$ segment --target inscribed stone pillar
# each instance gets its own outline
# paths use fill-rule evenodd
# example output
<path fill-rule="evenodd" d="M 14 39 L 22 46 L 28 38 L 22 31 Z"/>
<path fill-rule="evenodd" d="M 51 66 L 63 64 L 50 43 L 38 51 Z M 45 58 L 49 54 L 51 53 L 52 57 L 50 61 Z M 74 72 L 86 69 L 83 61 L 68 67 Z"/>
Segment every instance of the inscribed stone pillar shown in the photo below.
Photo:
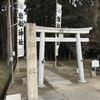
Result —
<path fill-rule="evenodd" d="M 37 77 L 37 54 L 36 50 L 37 52 L 36 47 L 36 25 L 31 23 L 27 23 L 26 26 L 26 48 L 27 62 L 27 86 L 28 100 L 38 100 L 38 92 Z"/>

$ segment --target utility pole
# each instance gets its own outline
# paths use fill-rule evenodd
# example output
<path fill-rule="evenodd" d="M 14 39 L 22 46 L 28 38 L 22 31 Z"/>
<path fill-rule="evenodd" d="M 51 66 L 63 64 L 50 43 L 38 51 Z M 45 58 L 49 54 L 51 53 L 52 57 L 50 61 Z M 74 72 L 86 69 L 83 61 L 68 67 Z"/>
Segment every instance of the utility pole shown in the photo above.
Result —
<path fill-rule="evenodd" d="M 12 84 L 14 84 L 14 80 L 13 71 L 13 56 L 12 43 L 12 34 L 11 21 L 11 9 L 10 0 L 8 0 L 8 11 L 9 23 L 9 30 L 10 42 L 10 58 L 9 59 L 11 67 L 12 77 Z"/>
<path fill-rule="evenodd" d="M 11 0 L 11 6 L 12 4 L 11 10 L 12 20 L 12 24 L 11 25 L 15 24 L 14 23 L 14 19 L 13 8 L 13 0 Z M 14 27 L 12 27 L 12 47 L 14 51 Z"/>
<path fill-rule="evenodd" d="M 57 50 L 56 52 L 56 46 L 57 42 L 55 42 L 55 64 L 54 64 L 56 69 L 57 65 L 57 58 L 56 54 Z M 56 13 L 55 16 L 55 26 L 57 29 L 56 24 Z M 57 9 L 57 4 L 58 0 L 56 0 L 56 11 Z M 55 35 L 55 39 L 57 36 L 57 32 Z"/>

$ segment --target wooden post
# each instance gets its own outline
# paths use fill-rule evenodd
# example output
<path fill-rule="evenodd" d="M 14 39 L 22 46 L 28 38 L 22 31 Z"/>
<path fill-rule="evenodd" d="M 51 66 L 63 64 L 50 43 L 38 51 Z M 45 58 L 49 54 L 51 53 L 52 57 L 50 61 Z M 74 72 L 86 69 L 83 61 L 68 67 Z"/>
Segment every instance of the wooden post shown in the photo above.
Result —
<path fill-rule="evenodd" d="M 26 50 L 27 60 L 27 88 L 28 96 L 28 100 L 38 100 L 38 92 L 37 77 L 37 54 L 36 50 L 37 52 L 36 47 L 36 25 L 31 23 L 27 23 L 26 26 L 26 48 L 27 52 Z"/>
<path fill-rule="evenodd" d="M 56 69 L 57 67 L 57 58 L 56 54 L 57 50 L 56 49 L 57 47 L 56 46 L 57 42 L 55 42 L 55 61 L 54 65 Z M 56 38 L 56 37 L 55 36 L 55 38 Z"/>

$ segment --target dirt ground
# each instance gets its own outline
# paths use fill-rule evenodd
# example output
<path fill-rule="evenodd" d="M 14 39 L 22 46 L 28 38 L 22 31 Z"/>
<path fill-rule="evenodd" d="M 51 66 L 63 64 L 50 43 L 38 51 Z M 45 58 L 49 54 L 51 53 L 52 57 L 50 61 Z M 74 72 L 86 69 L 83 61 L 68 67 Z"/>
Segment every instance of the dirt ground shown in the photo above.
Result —
<path fill-rule="evenodd" d="M 81 86 L 85 84 L 85 86 L 89 86 L 90 88 L 90 86 L 98 92 L 100 93 L 100 72 L 97 72 L 97 76 L 95 77 L 91 77 L 90 74 L 90 70 L 84 70 L 85 74 L 85 78 L 87 82 L 83 84 L 82 83 L 78 83 L 79 76 L 78 75 L 76 72 L 76 68 L 73 68 L 69 66 L 63 66 L 65 65 L 59 66 L 56 68 L 55 69 L 51 62 L 46 62 L 45 64 L 45 68 L 49 69 L 50 70 L 55 73 L 56 73 L 62 77 L 67 79 L 69 80 L 76 85 L 77 85 Z M 7 94 L 14 94 L 21 93 L 22 98 L 24 98 L 21 100 L 25 100 L 26 97 L 27 99 L 27 85 L 22 85 L 22 78 L 26 78 L 26 68 L 20 68 L 19 72 L 15 72 L 14 79 L 15 77 L 14 82 L 13 86 L 11 83 L 7 92 Z M 38 88 L 38 94 L 40 95 L 48 91 L 53 90 L 55 89 L 45 80 L 44 81 L 45 87 L 43 88 Z"/>
<path fill-rule="evenodd" d="M 56 68 L 53 67 L 55 66 L 50 66 L 50 64 L 48 64 L 44 67 L 54 72 L 55 73 L 56 73 L 62 77 L 67 79 L 71 81 L 73 83 L 77 85 L 83 85 L 83 84 L 78 82 L 79 78 L 79 76 L 76 71 L 76 68 L 73 68 L 69 66 L 63 66 L 65 65 L 59 66 Z M 84 69 L 85 80 L 88 82 L 84 83 L 85 85 L 86 87 L 86 85 L 89 86 L 93 87 L 95 89 L 99 92 L 100 92 L 100 72 L 98 71 L 96 71 L 96 77 L 92 77 L 91 74 L 91 70 L 90 69 L 88 70 L 89 69 Z"/>

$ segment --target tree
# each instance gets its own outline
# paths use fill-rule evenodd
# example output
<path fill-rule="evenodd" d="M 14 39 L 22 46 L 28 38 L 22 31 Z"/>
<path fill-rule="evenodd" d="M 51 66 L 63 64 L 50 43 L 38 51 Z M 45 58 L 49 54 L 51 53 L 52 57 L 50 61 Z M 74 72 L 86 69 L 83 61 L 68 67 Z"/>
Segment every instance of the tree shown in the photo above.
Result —
<path fill-rule="evenodd" d="M 2 47 L 1 51 L 0 54 L 1 52 L 1 57 L 0 58 L 6 60 L 7 55 L 6 50 L 6 45 L 7 41 L 6 43 L 7 39 L 6 26 L 6 7 L 5 9 L 6 5 L 5 7 L 6 3 L 6 0 L 1 0 L 0 3 L 0 20 L 1 18 L 0 23 L 0 27 L 1 25 L 0 30 L 1 41 L 2 40 L 0 43 L 0 47 L 1 45 L 0 49 Z"/>
<path fill-rule="evenodd" d="M 62 4 L 62 11 L 63 9 L 62 16 L 62 27 L 78 28 L 91 27 L 91 26 L 93 27 L 93 31 L 89 32 L 92 34 L 86 35 L 81 36 L 84 37 L 89 37 L 91 43 L 82 43 L 82 45 L 83 55 L 88 56 L 88 52 L 95 48 L 98 52 L 100 49 L 100 44 L 98 40 L 99 40 L 100 36 L 99 32 L 100 28 L 99 29 L 100 23 L 99 11 L 100 1 L 98 0 L 58 0 L 58 3 Z M 43 26 L 51 26 L 55 27 L 55 19 L 56 5 L 54 0 L 39 0 L 35 1 L 31 0 L 27 0 L 26 4 L 27 4 L 26 12 L 28 15 L 28 22 L 34 22 L 38 25 Z M 69 51 L 70 54 L 70 52 L 74 55 L 75 55 L 75 51 L 73 47 L 75 47 L 75 44 L 70 43 L 70 46 L 66 45 L 68 44 L 62 44 L 66 46 Z M 95 44 L 96 42 L 96 46 Z M 51 45 L 50 47 L 52 47 Z M 61 49 L 63 49 L 62 47 Z"/>
<path fill-rule="evenodd" d="M 0 49 L 0 57 L 1 60 L 7 60 L 7 61 L 9 65 L 9 48 L 10 48 L 9 44 L 10 46 L 9 41 L 9 24 L 8 11 L 9 5 L 12 5 L 11 8 L 12 6 L 12 17 L 10 17 L 14 20 L 13 21 L 12 25 L 15 21 L 16 23 L 16 17 L 14 17 L 13 18 L 13 14 L 16 16 L 16 10 L 17 12 L 16 7 L 16 0 L 12 0 L 12 4 L 11 4 L 10 0 L 0 0 L 0 20 L 1 18 L 0 23 L 0 48 L 2 47 L 2 49 Z M 16 34 L 14 34 L 14 30 L 15 31 L 17 30 L 13 29 L 13 45 L 14 43 L 13 48 L 14 50 L 15 46 L 14 47 L 15 43 L 15 40 L 14 39 L 17 39 Z"/>

